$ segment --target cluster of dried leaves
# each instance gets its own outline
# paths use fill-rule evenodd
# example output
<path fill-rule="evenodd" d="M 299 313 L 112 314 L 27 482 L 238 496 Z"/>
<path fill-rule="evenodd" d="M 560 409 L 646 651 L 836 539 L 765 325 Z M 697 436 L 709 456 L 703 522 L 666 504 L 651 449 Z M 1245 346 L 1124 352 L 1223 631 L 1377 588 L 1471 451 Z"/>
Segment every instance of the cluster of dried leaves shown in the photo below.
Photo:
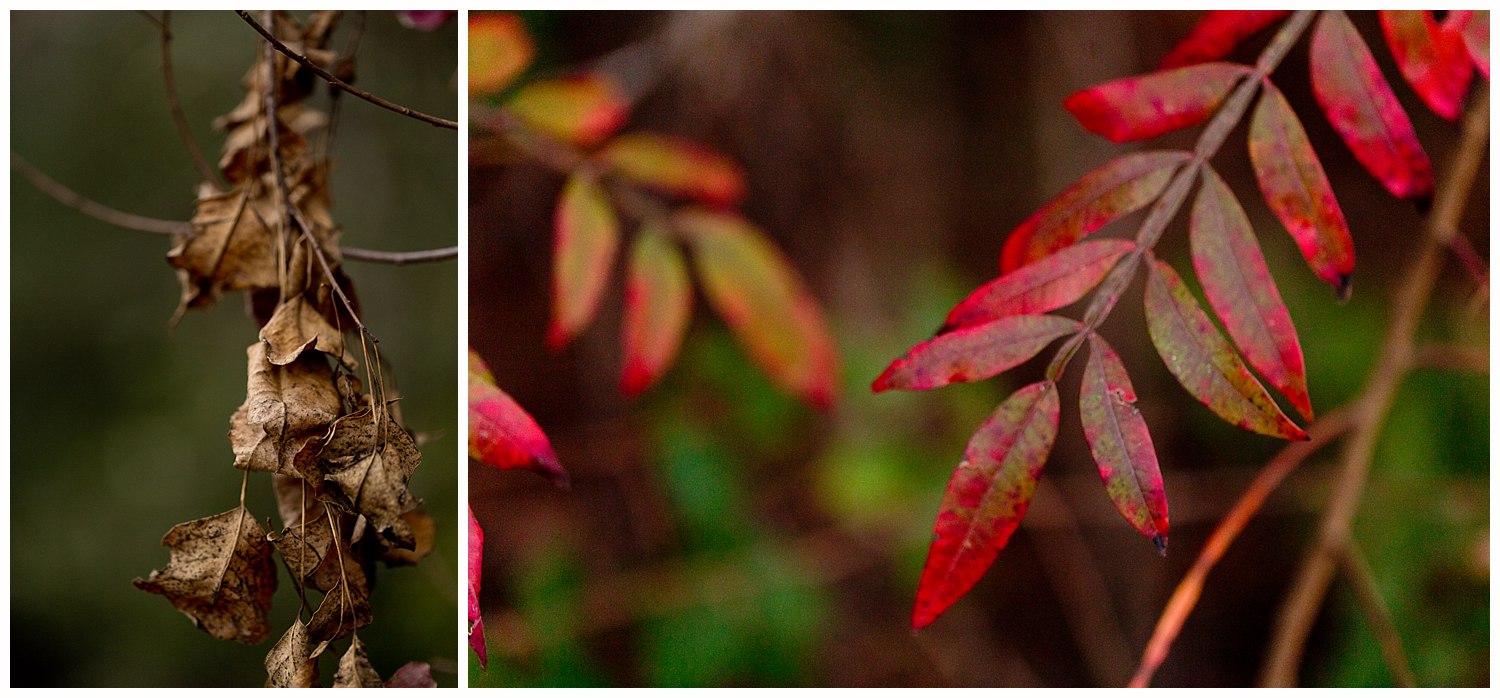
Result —
<path fill-rule="evenodd" d="M 141 590 L 162 595 L 212 637 L 253 644 L 266 640 L 271 630 L 267 614 L 277 583 L 276 556 L 290 573 L 303 604 L 296 619 L 265 659 L 269 686 L 317 686 L 317 660 L 331 645 L 373 621 L 370 598 L 377 560 L 391 566 L 415 564 L 432 549 L 436 526 L 407 486 L 421 456 L 385 384 L 374 340 L 359 322 L 349 280 L 341 274 L 337 226 L 330 215 L 326 161 L 315 158 L 310 138 L 327 123 L 327 115 L 304 102 L 318 84 L 306 68 L 268 50 L 244 78 L 245 99 L 216 123 L 227 134 L 219 166 L 229 187 L 203 182 L 189 233 L 176 236 L 167 260 L 177 268 L 184 292 L 174 322 L 188 309 L 208 307 L 226 291 L 245 291 L 250 312 L 261 328 L 257 341 L 248 347 L 247 397 L 230 418 L 229 438 L 237 470 L 272 473 L 282 527 L 268 533 L 243 504 L 225 513 L 175 525 L 162 540 L 171 552 L 167 566 L 134 583 Z M 340 13 L 317 11 L 304 26 L 288 14 L 276 13 L 269 27 L 282 42 L 322 66 L 333 66 L 338 56 L 326 47 Z M 410 662 L 384 684 L 367 659 L 365 646 L 355 634 L 340 661 L 334 687 L 435 686 L 426 663 Z M 346 330 L 359 336 L 364 381 L 356 373 L 360 366 L 345 342 Z M 315 609 L 308 597 L 310 590 L 323 594 Z"/>

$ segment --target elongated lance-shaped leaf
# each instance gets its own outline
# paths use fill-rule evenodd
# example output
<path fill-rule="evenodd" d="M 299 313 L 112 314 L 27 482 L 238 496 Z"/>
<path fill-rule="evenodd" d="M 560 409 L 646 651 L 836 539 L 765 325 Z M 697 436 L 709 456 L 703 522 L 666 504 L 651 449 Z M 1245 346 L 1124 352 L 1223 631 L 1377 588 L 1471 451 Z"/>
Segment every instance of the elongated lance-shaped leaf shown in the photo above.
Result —
<path fill-rule="evenodd" d="M 1175 130 L 1200 124 L 1217 108 L 1237 81 L 1252 71 L 1248 65 L 1214 62 L 1161 71 L 1142 76 L 1117 80 L 1081 90 L 1069 96 L 1064 103 L 1065 108 L 1076 117 L 1083 127 L 1116 143 L 1147 139 Z"/>
<path fill-rule="evenodd" d="M 1408 116 L 1395 97 L 1368 48 L 1347 16 L 1342 11 L 1324 11 L 1316 25 L 1311 42 L 1310 61 L 1313 92 L 1329 120 L 1359 161 L 1391 194 L 1400 198 L 1423 200 L 1430 198 L 1434 184 L 1429 159 L 1417 139 Z"/>
<path fill-rule="evenodd" d="M 1387 43 L 1405 80 L 1433 112 L 1450 121 L 1455 121 L 1460 116 L 1463 99 L 1473 75 L 1474 66 L 1468 55 L 1462 36 L 1455 30 L 1440 27 L 1429 10 L 1381 10 L 1379 14 Z"/>
<path fill-rule="evenodd" d="M 1126 520 L 1143 535 L 1151 539 L 1161 554 L 1165 554 L 1168 530 L 1168 510 L 1163 480 L 1148 428 L 1135 404 L 1137 398 L 1125 368 L 1119 357 L 1100 336 L 1090 333 L 1090 357 L 1084 372 L 1080 392 L 1080 415 L 1085 436 L 1109 497 Z"/>
<path fill-rule="evenodd" d="M 1190 159 L 1192 154 L 1182 151 L 1151 151 L 1123 156 L 1085 175 L 1012 231 L 1003 248 L 1000 263 L 1000 272 L 1007 273 L 1064 248 L 1113 221 L 1147 205 L 1160 195 L 1176 167 Z"/>
<path fill-rule="evenodd" d="M 916 631 L 928 625 L 973 587 L 1009 541 L 1024 515 L 1035 492 L 1038 477 L 1055 440 L 1059 418 L 1059 400 L 1055 384 L 1048 380 L 1023 387 L 1000 405 L 969 441 L 962 460 L 952 475 L 934 527 L 934 536 L 917 590 L 912 626 Z"/>
<path fill-rule="evenodd" d="M 742 170 L 729 158 L 691 141 L 648 133 L 629 133 L 608 142 L 598 157 L 622 176 L 667 193 L 691 197 L 719 206 L 733 206 L 743 198 L 746 187 Z"/>
<path fill-rule="evenodd" d="M 487 663 L 487 649 L 479 600 L 483 562 L 483 532 L 470 506 L 468 513 L 468 613 L 469 624 L 468 633 L 470 645 L 477 655 L 481 669 L 485 668 Z"/>
<path fill-rule="evenodd" d="M 1168 69 L 1217 60 L 1228 56 L 1245 40 L 1267 27 L 1289 15 L 1291 11 L 1239 10 L 1207 10 L 1188 35 L 1177 44 L 1162 61 L 1160 69 Z"/>
<path fill-rule="evenodd" d="M 759 229 L 737 215 L 687 209 L 674 216 L 674 226 L 688 238 L 695 262 L 695 270 L 710 304 L 727 323 L 753 359 L 776 383 L 819 409 L 832 406 L 837 378 L 837 350 L 816 301 L 783 255 Z"/>
<path fill-rule="evenodd" d="M 519 16 L 512 14 L 476 14 L 469 15 L 469 36 L 468 45 L 469 67 L 468 82 L 470 95 L 479 96 L 500 92 L 525 70 L 535 53 L 535 48 Z"/>
<path fill-rule="evenodd" d="M 1193 264 L 1209 303 L 1249 363 L 1292 403 L 1303 417 L 1310 420 L 1313 414 L 1308 394 L 1303 356 L 1298 338 L 1290 316 L 1271 276 L 1249 221 L 1231 190 L 1211 168 L 1204 167 L 1203 182 L 1191 214 L 1190 237 Z"/>
<path fill-rule="evenodd" d="M 633 396 L 642 392 L 656 381 L 675 360 L 690 317 L 692 300 L 691 289 L 683 254 L 659 221 L 653 219 L 643 223 L 632 245 L 625 291 L 622 346 L 624 355 L 620 386 L 625 395 Z"/>
<path fill-rule="evenodd" d="M 952 309 L 939 333 L 988 322 L 1002 317 L 1045 313 L 1075 302 L 1097 285 L 1121 257 L 1134 248 L 1134 243 L 1126 240 L 1099 240 L 1080 242 L 999 277 L 981 286 Z"/>
<path fill-rule="evenodd" d="M 965 327 L 918 344 L 890 364 L 872 384 L 872 391 L 880 392 L 890 389 L 927 390 L 958 382 L 981 380 L 1011 369 L 1030 359 L 1053 340 L 1081 329 L 1081 323 L 1065 317 L 1047 315 L 1006 316 L 983 324 Z"/>
<path fill-rule="evenodd" d="M 1268 205 L 1292 236 L 1314 273 L 1333 286 L 1340 299 L 1347 298 L 1354 264 L 1353 245 L 1347 223 L 1322 167 L 1298 118 L 1279 90 L 1267 80 L 1251 120 L 1248 139 L 1249 153 L 1259 186 Z"/>
<path fill-rule="evenodd" d="M 613 268 L 620 237 L 619 222 L 608 194 L 599 181 L 581 169 L 571 175 L 564 187 L 555 214 L 552 318 L 547 331 L 548 344 L 554 349 L 562 347 L 585 328 L 593 318 Z"/>
<path fill-rule="evenodd" d="M 1464 46 L 1474 64 L 1485 78 L 1489 79 L 1489 10 L 1456 10 L 1450 12 L 1443 22 L 1445 29 L 1458 32 L 1462 38 Z"/>
<path fill-rule="evenodd" d="M 529 83 L 517 91 L 505 105 L 510 111 L 529 125 L 559 139 L 584 147 L 591 147 L 598 144 L 618 129 L 628 117 L 629 104 L 614 83 L 600 75 L 582 75 Z"/>
<path fill-rule="evenodd" d="M 510 397 L 496 386 L 491 373 L 477 353 L 469 349 L 468 405 L 469 409 L 469 454 L 471 458 L 500 469 L 520 468 L 536 471 L 561 486 L 567 486 L 568 479 L 548 439 L 535 420 Z"/>
<path fill-rule="evenodd" d="M 1307 440 L 1305 432 L 1288 419 L 1242 362 L 1228 341 L 1219 333 L 1175 271 L 1165 262 L 1153 260 L 1147 276 L 1145 299 L 1146 320 L 1152 340 L 1167 367 L 1187 391 L 1227 422 L 1258 433 L 1294 440 Z"/>

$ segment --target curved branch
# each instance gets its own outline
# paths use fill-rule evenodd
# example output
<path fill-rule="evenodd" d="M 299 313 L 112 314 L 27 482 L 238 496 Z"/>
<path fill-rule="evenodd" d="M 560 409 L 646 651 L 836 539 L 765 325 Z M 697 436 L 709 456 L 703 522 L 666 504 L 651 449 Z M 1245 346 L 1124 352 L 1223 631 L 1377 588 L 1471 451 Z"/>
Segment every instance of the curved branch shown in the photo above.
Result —
<path fill-rule="evenodd" d="M 43 193 L 62 204 L 103 222 L 123 228 L 156 234 L 192 234 L 194 228 L 187 222 L 146 217 L 120 211 L 88 199 L 50 178 L 17 154 L 11 152 L 11 168 Z"/>
<path fill-rule="evenodd" d="M 456 259 L 458 255 L 458 246 L 407 252 L 392 252 L 346 247 L 340 247 L 340 253 L 344 259 L 388 264 L 396 266 L 411 264 L 444 261 Z"/>
<path fill-rule="evenodd" d="M 211 167 L 194 139 L 177 94 L 171 50 L 170 10 L 165 10 L 158 22 L 161 37 L 162 71 L 167 102 L 179 137 L 204 182 L 212 183 L 222 191 L 222 182 L 215 169 Z"/>

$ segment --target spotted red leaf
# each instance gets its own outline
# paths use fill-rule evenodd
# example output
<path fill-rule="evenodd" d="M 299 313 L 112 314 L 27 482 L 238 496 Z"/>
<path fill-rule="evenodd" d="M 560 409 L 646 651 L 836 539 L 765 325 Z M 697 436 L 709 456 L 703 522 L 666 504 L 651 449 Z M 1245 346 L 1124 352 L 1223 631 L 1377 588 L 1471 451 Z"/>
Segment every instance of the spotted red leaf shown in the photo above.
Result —
<path fill-rule="evenodd" d="M 1175 271 L 1165 262 L 1154 260 L 1147 275 L 1145 305 L 1148 333 L 1167 367 L 1187 391 L 1227 422 L 1258 433 L 1295 440 L 1307 440 L 1305 432 L 1288 419 L 1242 362 L 1229 343 L 1214 326 Z"/>
<path fill-rule="evenodd" d="M 492 375 L 482 359 L 471 349 L 469 353 L 469 453 L 471 458 L 501 469 L 529 469 L 544 475 L 557 484 L 566 486 L 569 478 L 559 462 L 549 441 L 537 423 L 514 400 L 495 385 Z"/>
<path fill-rule="evenodd" d="M 1434 186 L 1430 163 L 1415 135 L 1410 119 L 1395 97 L 1368 48 L 1346 15 L 1340 11 L 1324 11 L 1315 27 L 1311 43 L 1310 60 L 1313 91 L 1329 120 L 1359 161 L 1394 197 L 1423 200 L 1430 197 Z"/>
<path fill-rule="evenodd" d="M 676 356 L 691 313 L 691 289 L 682 253 L 658 222 L 644 222 L 632 245 L 624 298 L 622 391 L 629 396 L 637 395 L 654 383 L 672 363 Z"/>
<path fill-rule="evenodd" d="M 468 592 L 469 642 L 478 657 L 480 667 L 485 669 L 487 662 L 487 649 L 478 598 L 480 594 L 483 556 L 483 532 L 470 507 L 468 513 L 469 524 L 468 529 Z"/>
<path fill-rule="evenodd" d="M 1248 142 L 1250 158 L 1261 190 L 1269 206 L 1292 236 L 1314 273 L 1334 287 L 1340 298 L 1347 298 L 1354 261 L 1353 244 L 1345 218 L 1319 161 L 1298 118 L 1280 91 L 1267 80 L 1251 120 Z"/>
<path fill-rule="evenodd" d="M 1073 303 L 1098 284 L 1120 258 L 1135 247 L 1128 240 L 1099 240 L 1080 242 L 997 278 L 981 286 L 952 309 L 939 333 L 987 322 L 1001 317 L 1044 313 Z"/>
<path fill-rule="evenodd" d="M 620 91 L 610 80 L 598 75 L 581 75 L 529 83 L 516 92 L 507 103 L 507 108 L 526 123 L 555 137 L 585 147 L 592 147 L 616 131 L 628 117 L 629 105 Z"/>
<path fill-rule="evenodd" d="M 598 157 L 622 176 L 667 193 L 695 198 L 714 205 L 725 206 L 736 204 L 743 198 L 746 187 L 743 174 L 738 165 L 728 158 L 691 141 L 653 134 L 633 133 L 620 136 L 605 146 Z"/>
<path fill-rule="evenodd" d="M 1170 131 L 1197 125 L 1207 119 L 1227 95 L 1236 82 L 1252 70 L 1246 65 L 1214 62 L 1161 71 L 1142 76 L 1117 80 L 1081 90 L 1069 96 L 1063 104 L 1086 129 L 1118 143 L 1151 138 Z"/>
<path fill-rule="evenodd" d="M 1217 60 L 1228 56 L 1245 40 L 1272 24 L 1289 15 L 1290 11 L 1244 10 L 1212 10 L 1206 12 L 1186 37 L 1177 44 L 1162 61 L 1161 68 L 1168 69 Z"/>
<path fill-rule="evenodd" d="M 1000 263 L 1001 273 L 1010 272 L 1068 246 L 1113 221 L 1145 206 L 1159 196 L 1176 167 L 1191 158 L 1191 153 L 1180 151 L 1148 151 L 1124 156 L 1086 174 L 1012 231 L 1003 248 Z"/>
<path fill-rule="evenodd" d="M 1313 415 L 1307 388 L 1303 356 L 1294 326 L 1269 271 L 1249 220 L 1230 189 L 1210 167 L 1203 170 L 1203 182 L 1191 213 L 1190 236 L 1193 264 L 1210 305 L 1251 366 L 1288 399 L 1304 418 L 1312 419 Z"/>
<path fill-rule="evenodd" d="M 1408 83 L 1433 112 L 1450 121 L 1457 120 L 1462 110 L 1462 102 L 1473 74 L 1474 65 L 1470 59 L 1459 31 L 1440 27 L 1429 10 L 1382 10 L 1379 14 L 1386 39 L 1400 71 Z"/>
<path fill-rule="evenodd" d="M 570 176 L 562 191 L 555 213 L 552 318 L 547 331 L 547 343 L 555 349 L 564 345 L 584 329 L 593 318 L 612 271 L 619 242 L 619 222 L 607 192 L 591 173 L 580 170 Z"/>
<path fill-rule="evenodd" d="M 1445 30 L 1458 32 L 1463 42 L 1464 47 L 1477 68 L 1485 78 L 1489 79 L 1489 10 L 1463 11 L 1454 10 L 1449 12 L 1443 23 Z"/>
<path fill-rule="evenodd" d="M 879 392 L 890 389 L 927 390 L 958 382 L 981 380 L 999 374 L 1029 360 L 1055 339 L 1080 329 L 1082 324 L 1068 318 L 1049 315 L 1020 315 L 1000 318 L 986 323 L 965 327 L 918 344 L 890 364 L 872 384 L 872 391 Z"/>
<path fill-rule="evenodd" d="M 1009 540 L 1025 514 L 1035 491 L 1037 479 L 1056 438 L 1059 416 L 1059 400 L 1054 383 L 1045 381 L 1022 388 L 1001 404 L 971 438 L 946 490 L 934 528 L 934 536 L 918 586 L 912 624 L 915 630 L 927 626 L 974 586 Z"/>
<path fill-rule="evenodd" d="M 1168 526 L 1168 510 L 1163 480 L 1148 428 L 1135 404 L 1137 398 L 1125 368 L 1119 357 L 1100 336 L 1090 334 L 1090 359 L 1084 372 L 1080 389 L 1080 414 L 1084 433 L 1108 495 L 1124 518 L 1143 535 L 1151 539 L 1160 553 L 1165 554 Z"/>

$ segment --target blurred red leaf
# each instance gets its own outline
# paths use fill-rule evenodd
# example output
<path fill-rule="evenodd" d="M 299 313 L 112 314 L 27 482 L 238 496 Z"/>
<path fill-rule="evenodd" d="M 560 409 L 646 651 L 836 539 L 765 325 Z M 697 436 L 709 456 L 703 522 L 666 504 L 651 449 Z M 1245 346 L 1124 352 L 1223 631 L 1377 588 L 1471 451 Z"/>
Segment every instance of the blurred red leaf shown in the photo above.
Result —
<path fill-rule="evenodd" d="M 659 223 L 649 220 L 643 224 L 632 245 L 624 299 L 622 392 L 630 396 L 637 395 L 653 384 L 674 361 L 689 321 L 692 304 L 691 289 L 682 253 Z"/>
<path fill-rule="evenodd" d="M 1134 243 L 1124 240 L 1083 241 L 1006 274 L 981 286 L 952 309 L 939 333 L 983 323 L 1006 316 L 1044 313 L 1073 303 L 1098 284 L 1121 257 L 1134 248 Z"/>
<path fill-rule="evenodd" d="M 560 195 L 555 215 L 552 318 L 547 331 L 547 343 L 554 349 L 560 348 L 584 329 L 593 318 L 613 267 L 619 242 L 619 222 L 607 192 L 591 173 L 579 169 L 570 176 Z"/>
<path fill-rule="evenodd" d="M 1430 10 L 1382 10 L 1379 14 L 1387 43 L 1403 76 L 1411 87 L 1433 112 L 1450 121 L 1456 121 L 1462 111 L 1462 102 L 1475 69 L 1459 31 L 1439 27 Z"/>
<path fill-rule="evenodd" d="M 1318 276 L 1332 285 L 1341 299 L 1347 298 L 1354 261 L 1353 244 L 1345 218 L 1319 161 L 1298 118 L 1280 91 L 1267 80 L 1263 85 L 1263 93 L 1252 116 L 1248 140 L 1250 158 L 1261 190 L 1267 203 L 1294 239 L 1308 264 Z"/>
<path fill-rule="evenodd" d="M 1313 414 L 1308 395 L 1303 357 L 1295 328 L 1268 269 L 1250 223 L 1231 190 L 1212 169 L 1203 169 L 1203 182 L 1191 213 L 1190 236 L 1193 264 L 1209 303 L 1251 366 L 1288 399 L 1304 418 L 1312 420 Z"/>
<path fill-rule="evenodd" d="M 1451 10 L 1442 25 L 1445 30 L 1458 32 L 1468 55 L 1483 76 L 1489 79 L 1489 10 Z"/>
<path fill-rule="evenodd" d="M 1168 132 L 1202 123 L 1219 105 L 1237 81 L 1252 71 L 1248 65 L 1214 62 L 1161 71 L 1142 76 L 1117 80 L 1075 92 L 1065 100 L 1064 105 L 1086 129 L 1117 143 L 1151 138 Z"/>
<path fill-rule="evenodd" d="M 1250 374 L 1229 343 L 1214 326 L 1175 271 L 1165 262 L 1155 259 L 1148 271 L 1145 296 L 1145 307 L 1148 330 L 1152 340 L 1167 367 L 1187 391 L 1227 422 L 1258 433 L 1295 440 L 1307 440 L 1305 432 L 1287 418 L 1254 376 Z"/>
<path fill-rule="evenodd" d="M 468 634 L 470 645 L 477 655 L 481 669 L 485 668 L 487 663 L 487 649 L 478 598 L 480 593 L 483 556 L 483 532 L 470 507 L 468 513 L 468 606 L 469 628 Z"/>
<path fill-rule="evenodd" d="M 709 302 L 745 346 L 748 354 L 775 382 L 819 409 L 831 407 L 836 393 L 838 361 L 833 339 L 817 303 L 787 260 L 759 229 L 738 215 L 689 209 L 675 215 L 675 226 L 684 233 L 692 249 L 696 272 Z"/>
<path fill-rule="evenodd" d="M 497 93 L 509 85 L 530 63 L 534 54 L 534 46 L 520 18 L 512 14 L 490 14 L 470 13 L 469 18 L 469 74 L 468 83 L 471 96 Z"/>
<path fill-rule="evenodd" d="M 1434 184 L 1429 159 L 1416 138 L 1409 117 L 1396 99 L 1369 50 L 1346 15 L 1340 11 L 1324 11 L 1315 27 L 1311 43 L 1310 62 L 1313 91 L 1329 120 L 1359 161 L 1390 193 L 1399 198 L 1423 200 L 1431 196 Z"/>
<path fill-rule="evenodd" d="M 737 164 L 725 156 L 687 140 L 646 133 L 624 134 L 610 142 L 598 157 L 622 176 L 666 193 L 690 197 L 717 206 L 730 206 L 739 202 L 745 194 L 744 176 Z"/>
<path fill-rule="evenodd" d="M 1026 512 L 1034 493 L 1037 479 L 1056 438 L 1059 416 L 1059 400 L 1054 383 L 1048 380 L 1022 388 L 1001 404 L 971 438 L 946 490 L 934 528 L 934 536 L 918 586 L 912 624 L 915 631 L 928 625 L 973 587 L 1005 546 Z"/>
<path fill-rule="evenodd" d="M 1019 315 L 1000 318 L 986 323 L 965 327 L 918 344 L 890 364 L 872 384 L 872 391 L 879 392 L 891 389 L 927 390 L 958 382 L 981 380 L 999 374 L 1029 360 L 1056 338 L 1080 330 L 1081 324 L 1071 319 L 1053 315 Z"/>
<path fill-rule="evenodd" d="M 1090 359 L 1084 372 L 1080 389 L 1080 414 L 1084 433 L 1108 495 L 1124 518 L 1143 535 L 1151 539 L 1160 553 L 1165 554 L 1168 525 L 1168 510 L 1162 475 L 1147 426 L 1134 404 L 1137 398 L 1125 368 L 1119 357 L 1100 336 L 1090 334 Z"/>
<path fill-rule="evenodd" d="M 385 683 L 385 688 L 436 688 L 437 684 L 431 673 L 431 666 L 427 662 L 411 661 L 399 667 Z"/>
<path fill-rule="evenodd" d="M 629 105 L 617 87 L 606 78 L 596 75 L 581 75 L 570 77 L 533 82 L 519 89 L 507 104 L 508 109 L 526 123 L 555 137 L 583 147 L 595 146 L 618 129 L 628 117 Z"/>
<path fill-rule="evenodd" d="M 1246 39 L 1290 14 L 1290 11 L 1244 10 L 1215 10 L 1205 12 L 1197 24 L 1167 55 L 1161 63 L 1161 69 L 1174 68 L 1221 59 L 1229 55 Z"/>
<path fill-rule="evenodd" d="M 1191 159 L 1191 153 L 1183 151 L 1148 151 L 1124 156 L 1086 174 L 1012 231 L 1003 248 L 1000 263 L 1001 273 L 1007 273 L 1068 246 L 1105 225 L 1146 205 L 1159 196 L 1176 166 Z"/>
<path fill-rule="evenodd" d="M 402 26 L 420 31 L 433 31 L 444 25 L 458 13 L 454 10 L 407 10 L 396 12 L 398 20 Z M 471 21 L 471 36 L 473 30 Z"/>
<path fill-rule="evenodd" d="M 519 468 L 532 470 L 545 476 L 560 486 L 567 486 L 568 475 L 562 468 L 549 441 L 535 420 L 512 399 L 495 385 L 492 374 L 477 353 L 469 349 L 469 453 L 472 458 L 488 465 L 503 469 Z"/>

